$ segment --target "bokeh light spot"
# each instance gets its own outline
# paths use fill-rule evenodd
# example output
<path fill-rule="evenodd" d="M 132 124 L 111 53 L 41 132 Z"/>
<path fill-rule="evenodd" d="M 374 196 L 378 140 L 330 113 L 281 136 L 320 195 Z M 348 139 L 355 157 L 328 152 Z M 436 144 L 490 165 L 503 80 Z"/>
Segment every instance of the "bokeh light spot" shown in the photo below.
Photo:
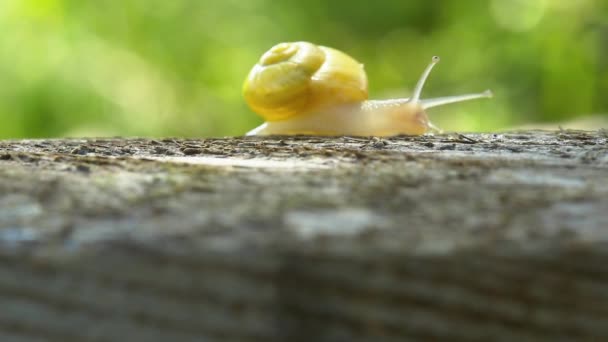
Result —
<path fill-rule="evenodd" d="M 536 27 L 543 17 L 547 9 L 547 0 L 492 0 L 490 7 L 492 15 L 495 21 L 501 28 L 515 32 L 523 32 L 528 31 Z"/>

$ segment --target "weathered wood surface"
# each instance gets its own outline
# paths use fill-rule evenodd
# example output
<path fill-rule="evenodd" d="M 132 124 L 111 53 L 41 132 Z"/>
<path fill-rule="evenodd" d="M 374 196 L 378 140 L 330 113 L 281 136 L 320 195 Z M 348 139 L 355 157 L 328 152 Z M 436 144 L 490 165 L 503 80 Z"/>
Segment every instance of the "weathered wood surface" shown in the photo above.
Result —
<path fill-rule="evenodd" d="M 0 341 L 379 341 L 432 340 L 468 341 L 607 340 L 608 332 L 608 137 L 605 130 L 422 136 L 385 139 L 293 137 L 189 140 L 96 139 L 0 141 Z"/>

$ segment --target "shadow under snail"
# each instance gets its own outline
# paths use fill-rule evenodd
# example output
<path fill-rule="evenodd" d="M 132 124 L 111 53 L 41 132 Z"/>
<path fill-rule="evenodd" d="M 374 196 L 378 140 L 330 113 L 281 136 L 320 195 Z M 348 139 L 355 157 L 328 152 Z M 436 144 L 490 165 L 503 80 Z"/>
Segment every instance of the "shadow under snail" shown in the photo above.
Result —
<path fill-rule="evenodd" d="M 344 53 L 328 47 L 318 46 L 308 42 L 290 42 L 277 44 L 264 54 L 248 75 L 243 85 L 243 95 L 250 108 L 264 119 L 265 123 L 247 133 L 247 135 L 285 135 L 298 134 L 321 135 L 387 136 L 400 134 L 421 135 L 428 131 L 441 131 L 429 121 L 425 110 L 433 107 L 475 99 L 493 97 L 490 90 L 481 93 L 426 99 L 420 99 L 421 92 L 427 78 L 435 64 L 439 62 L 439 57 L 435 56 L 422 74 L 414 89 L 413 95 L 409 98 L 380 100 L 368 100 L 367 78 L 362 64 Z"/>

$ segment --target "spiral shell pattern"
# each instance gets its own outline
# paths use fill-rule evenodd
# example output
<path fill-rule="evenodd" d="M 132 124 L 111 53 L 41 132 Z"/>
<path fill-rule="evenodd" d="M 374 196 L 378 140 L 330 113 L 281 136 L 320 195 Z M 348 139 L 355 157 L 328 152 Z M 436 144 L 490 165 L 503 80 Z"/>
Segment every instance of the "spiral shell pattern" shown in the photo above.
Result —
<path fill-rule="evenodd" d="M 332 106 L 343 104 L 361 102 L 368 99 L 367 78 L 362 64 L 338 50 L 305 42 L 278 43 L 264 54 L 248 75 L 243 86 L 243 95 L 251 109 L 268 121 L 278 121 L 313 111 L 330 110 Z"/>

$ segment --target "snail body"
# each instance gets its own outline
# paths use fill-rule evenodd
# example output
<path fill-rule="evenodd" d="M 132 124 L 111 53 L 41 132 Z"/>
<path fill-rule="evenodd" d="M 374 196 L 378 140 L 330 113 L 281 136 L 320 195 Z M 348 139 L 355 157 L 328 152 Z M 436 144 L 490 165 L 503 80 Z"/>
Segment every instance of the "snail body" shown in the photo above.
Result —
<path fill-rule="evenodd" d="M 243 95 L 250 108 L 267 122 L 247 133 L 247 135 L 283 135 L 300 134 L 323 135 L 386 136 L 402 134 L 419 135 L 431 130 L 439 130 L 429 120 L 425 110 L 429 108 L 451 103 L 481 98 L 492 97 L 490 90 L 480 93 L 420 100 L 420 94 L 427 78 L 439 58 L 434 57 L 421 76 L 410 98 L 379 100 L 368 100 L 367 78 L 362 64 L 344 53 L 334 49 L 305 42 L 295 42 L 277 44 L 264 54 L 248 75 L 243 87 Z"/>

